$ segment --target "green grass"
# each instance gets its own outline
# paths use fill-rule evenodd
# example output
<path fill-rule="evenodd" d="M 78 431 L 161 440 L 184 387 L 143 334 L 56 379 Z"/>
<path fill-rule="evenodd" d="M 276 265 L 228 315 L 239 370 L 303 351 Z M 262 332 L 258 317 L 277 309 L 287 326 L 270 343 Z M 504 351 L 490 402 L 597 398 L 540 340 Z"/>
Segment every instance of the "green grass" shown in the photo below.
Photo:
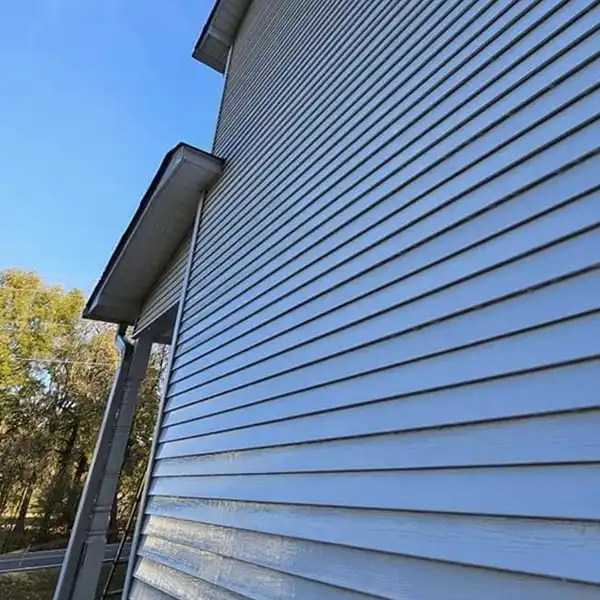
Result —
<path fill-rule="evenodd" d="M 53 593 L 59 576 L 59 568 L 44 569 L 0 574 L 0 599 L 5 600 L 52 600 Z M 111 583 L 110 590 L 122 589 L 127 565 L 122 564 L 117 567 Z M 104 564 L 98 589 L 98 596 L 102 592 L 111 564 Z"/>
<path fill-rule="evenodd" d="M 4 573 L 0 575 L 0 598 L 8 600 L 51 600 L 53 593 L 59 574 L 59 569 L 53 568 L 51 569 L 44 569 L 21 572 Z"/>

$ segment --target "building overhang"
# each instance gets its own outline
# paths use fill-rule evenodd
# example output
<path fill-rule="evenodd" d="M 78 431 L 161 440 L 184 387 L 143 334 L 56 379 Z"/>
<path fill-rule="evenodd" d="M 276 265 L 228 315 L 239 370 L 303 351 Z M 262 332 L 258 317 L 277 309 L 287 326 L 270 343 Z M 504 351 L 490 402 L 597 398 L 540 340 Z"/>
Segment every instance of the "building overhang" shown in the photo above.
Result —
<path fill-rule="evenodd" d="M 133 325 L 144 299 L 161 274 L 193 222 L 201 194 L 213 185 L 220 175 L 224 165 L 222 159 L 184 143 L 180 143 L 167 153 L 127 228 L 118 243 L 88 301 L 83 314 L 84 318 Z"/>
<path fill-rule="evenodd" d="M 225 72 L 229 50 L 233 44 L 237 32 L 251 0 L 217 0 L 196 44 L 193 53 L 194 58 L 221 73 Z"/>

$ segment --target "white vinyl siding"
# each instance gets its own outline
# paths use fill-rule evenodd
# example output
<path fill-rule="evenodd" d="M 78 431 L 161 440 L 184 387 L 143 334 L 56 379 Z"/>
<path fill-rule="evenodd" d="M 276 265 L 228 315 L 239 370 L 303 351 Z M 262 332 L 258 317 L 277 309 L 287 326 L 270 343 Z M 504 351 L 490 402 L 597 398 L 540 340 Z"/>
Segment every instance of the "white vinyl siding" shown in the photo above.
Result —
<path fill-rule="evenodd" d="M 179 302 L 181 295 L 191 242 L 191 232 L 184 239 L 144 302 L 134 329 L 134 336 L 148 327 L 162 315 Z"/>
<path fill-rule="evenodd" d="M 228 161 L 224 175 L 206 197 L 196 238 L 144 517 L 131 598 L 290 600 L 384 599 L 437 600 L 599 600 L 600 594 L 600 145 L 600 4 L 591 0 L 489 1 L 404 0 L 276 2 L 253 0 L 233 46 L 214 152 Z"/>

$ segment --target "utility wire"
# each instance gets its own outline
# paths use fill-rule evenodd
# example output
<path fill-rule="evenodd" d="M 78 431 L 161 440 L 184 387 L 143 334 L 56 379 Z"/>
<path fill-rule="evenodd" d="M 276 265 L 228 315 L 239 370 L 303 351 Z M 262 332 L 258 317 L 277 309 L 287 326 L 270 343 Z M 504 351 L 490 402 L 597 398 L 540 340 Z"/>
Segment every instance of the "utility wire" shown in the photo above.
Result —
<path fill-rule="evenodd" d="M 14 299 L 20 295 L 29 297 L 32 301 L 35 297 L 45 295 L 43 294 L 49 295 L 49 300 L 52 299 L 49 294 L 47 290 L 28 290 L 20 288 L 4 288 L 0 287 L 0 300 L 3 296 L 3 292 L 7 291 L 3 299 Z M 61 300 L 72 293 L 67 291 L 61 296 Z M 81 290 L 77 290 L 82 292 L 85 296 L 86 293 Z"/>
<path fill-rule="evenodd" d="M 58 359 L 32 358 L 19 357 L 15 358 L 11 358 L 9 362 L 39 362 L 51 364 L 73 364 L 105 366 L 110 365 L 115 365 L 117 362 L 109 361 L 102 362 L 94 361 L 80 361 L 67 359 L 65 360 Z"/>
<path fill-rule="evenodd" d="M 8 320 L 5 322 L 0 324 L 0 327 L 16 325 L 17 324 L 34 326 L 43 325 L 52 325 L 73 326 L 77 326 L 84 325 L 79 321 L 74 322 L 56 321 L 50 321 L 37 317 L 33 317 L 30 319 L 22 319 Z M 85 323 L 85 325 L 91 327 L 93 325 Z"/>
<path fill-rule="evenodd" d="M 5 290 L 12 291 L 19 291 L 37 293 L 48 293 L 51 291 L 55 291 L 59 289 L 66 292 L 67 294 L 76 291 L 84 291 L 79 288 L 73 288 L 70 290 L 65 289 L 62 285 L 51 286 L 46 289 L 41 289 L 38 287 L 26 287 L 4 286 L 0 286 L 0 292 Z"/>

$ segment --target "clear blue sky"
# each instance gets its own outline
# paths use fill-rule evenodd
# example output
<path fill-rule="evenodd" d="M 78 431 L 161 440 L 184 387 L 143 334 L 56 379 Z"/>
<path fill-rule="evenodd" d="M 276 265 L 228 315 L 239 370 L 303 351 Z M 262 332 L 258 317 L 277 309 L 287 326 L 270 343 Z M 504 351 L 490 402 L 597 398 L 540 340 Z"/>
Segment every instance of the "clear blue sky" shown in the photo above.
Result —
<path fill-rule="evenodd" d="M 214 0 L 3 0 L 0 24 L 0 268 L 15 267 L 36 271 L 49 282 L 91 290 L 166 151 L 182 140 L 210 151 L 222 85 L 222 76 L 191 58 L 193 47 Z"/>

